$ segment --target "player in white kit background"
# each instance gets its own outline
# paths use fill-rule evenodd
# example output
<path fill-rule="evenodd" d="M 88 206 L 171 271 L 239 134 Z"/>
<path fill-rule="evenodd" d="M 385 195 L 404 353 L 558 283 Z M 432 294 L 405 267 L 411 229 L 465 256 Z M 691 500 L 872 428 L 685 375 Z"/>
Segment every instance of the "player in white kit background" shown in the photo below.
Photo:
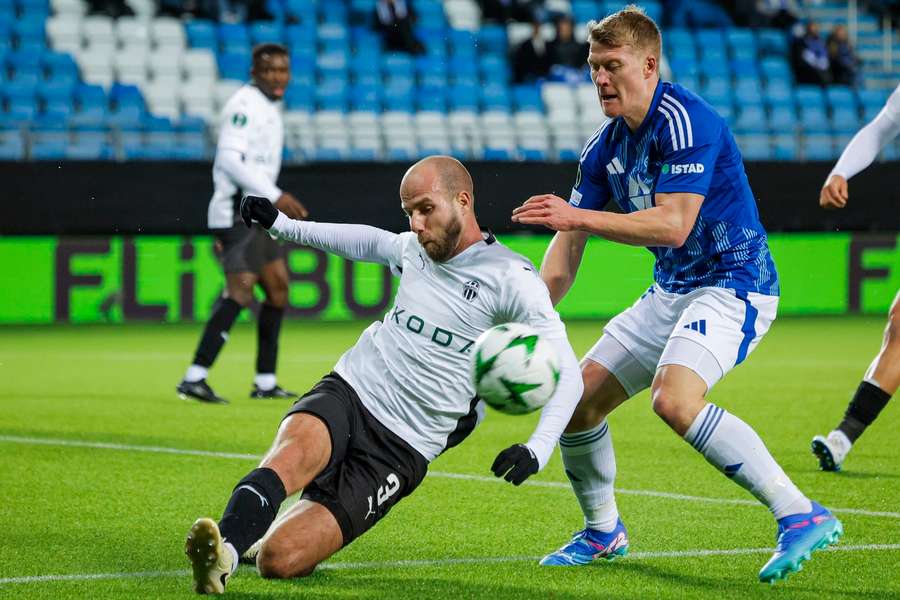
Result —
<path fill-rule="evenodd" d="M 249 230 L 243 226 L 235 209 L 242 196 L 248 194 L 266 198 L 282 211 L 293 218 L 304 218 L 308 213 L 293 195 L 279 189 L 276 184 L 280 171 L 283 147 L 283 130 L 281 101 L 290 78 L 290 65 L 287 50 L 278 44 L 263 44 L 253 48 L 251 82 L 241 87 L 223 107 L 213 172 L 214 192 L 208 208 L 208 225 L 216 238 L 216 247 L 225 271 L 226 289 L 214 308 L 205 328 L 191 364 L 177 390 L 181 396 L 214 403 L 227 402 L 215 393 L 206 381 L 208 373 L 228 337 L 230 329 L 242 310 L 252 304 L 254 286 L 259 285 L 266 296 L 258 314 L 256 374 L 250 396 L 254 398 L 287 398 L 297 396 L 278 387 L 275 374 L 280 330 L 288 295 L 289 276 L 282 246 L 258 225 Z"/>
<path fill-rule="evenodd" d="M 518 485 L 545 466 L 583 390 L 577 361 L 545 285 L 530 262 L 481 231 L 475 218 L 473 183 L 465 167 L 454 158 L 435 156 L 412 165 L 401 182 L 400 197 L 412 231 L 399 235 L 369 226 L 304 222 L 290 219 L 261 197 L 247 197 L 240 210 L 248 225 L 251 218 L 280 237 L 352 259 L 386 264 L 400 280 L 394 303 L 382 321 L 373 323 L 338 361 L 333 370 L 295 404 L 281 424 L 272 447 L 258 467 L 238 483 L 218 524 L 208 518 L 199 519 L 189 533 L 186 551 L 193 565 L 196 591 L 221 593 L 238 560 L 257 540 L 263 539 L 255 562 L 264 577 L 287 578 L 308 575 L 321 562 L 364 533 L 423 481 L 429 462 L 464 439 L 479 422 L 478 400 L 470 376 L 471 349 L 480 333 L 499 323 L 519 322 L 531 325 L 555 347 L 561 361 L 558 389 L 542 411 L 538 426 L 528 441 L 500 451 L 491 468 L 496 475 Z M 284 497 L 302 489 L 302 498 L 272 525 Z"/>
<path fill-rule="evenodd" d="M 826 436 L 816 435 L 812 442 L 812 451 L 817 456 L 821 469 L 827 471 L 839 471 L 852 446 L 869 425 L 873 423 L 900 385 L 900 290 L 890 307 L 881 349 L 870 365 L 849 404 L 841 423 Z M 900 133 L 900 85 L 897 86 L 876 118 L 857 133 L 845 149 L 823 185 L 819 200 L 821 207 L 828 209 L 838 209 L 845 208 L 849 199 L 848 180 L 868 167 L 886 144 L 893 141 Z"/>
<path fill-rule="evenodd" d="M 754 350 L 775 317 L 779 291 L 778 277 L 738 149 L 725 121 L 701 98 L 681 86 L 659 80 L 662 41 L 657 25 L 638 8 L 628 7 L 589 26 L 589 64 L 602 109 L 609 120 L 586 142 L 569 202 L 550 194 L 531 197 L 513 213 L 514 222 L 543 225 L 557 231 L 540 268 L 555 303 L 562 299 L 574 281 L 589 234 L 621 243 L 646 247 L 655 255 L 654 284 L 628 309 L 611 320 L 582 363 L 585 392 L 559 443 L 566 471 L 585 516 L 585 526 L 572 540 L 540 561 L 545 565 L 584 565 L 598 558 L 610 559 L 626 554 L 629 541 L 614 498 L 615 461 L 607 415 L 629 398 L 650 386 L 653 410 L 710 463 L 768 507 L 778 521 L 776 552 L 758 573 L 761 581 L 776 581 L 797 570 L 812 551 L 838 539 L 843 528 L 830 512 L 806 497 L 777 464 L 758 435 L 743 420 L 706 400 L 707 391 Z M 622 214 L 601 210 L 612 200 Z"/>

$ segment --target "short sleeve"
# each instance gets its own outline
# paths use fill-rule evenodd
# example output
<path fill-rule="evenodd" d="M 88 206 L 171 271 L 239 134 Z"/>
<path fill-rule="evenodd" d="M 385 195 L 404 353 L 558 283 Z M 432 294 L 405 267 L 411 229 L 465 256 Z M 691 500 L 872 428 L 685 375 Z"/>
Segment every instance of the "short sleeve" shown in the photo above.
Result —
<path fill-rule="evenodd" d="M 601 210 L 607 205 L 610 196 L 608 184 L 604 173 L 596 168 L 599 162 L 597 155 L 601 147 L 600 139 L 603 135 L 605 127 L 599 130 L 589 139 L 582 152 L 577 170 L 575 182 L 570 195 L 569 203 L 573 206 L 584 209 Z"/>
<path fill-rule="evenodd" d="M 667 134 L 661 137 L 661 151 L 662 163 L 655 193 L 693 193 L 706 196 L 709 190 L 716 164 L 721 148 L 724 124 L 719 116 L 702 105 L 693 103 L 690 113 L 680 101 L 665 93 L 660 103 L 659 110 L 665 118 L 668 126 Z"/>
<path fill-rule="evenodd" d="M 218 141 L 218 148 L 235 150 L 241 153 L 246 153 L 249 147 L 250 130 L 252 115 L 246 102 L 229 102 L 223 110 L 221 126 Z"/>

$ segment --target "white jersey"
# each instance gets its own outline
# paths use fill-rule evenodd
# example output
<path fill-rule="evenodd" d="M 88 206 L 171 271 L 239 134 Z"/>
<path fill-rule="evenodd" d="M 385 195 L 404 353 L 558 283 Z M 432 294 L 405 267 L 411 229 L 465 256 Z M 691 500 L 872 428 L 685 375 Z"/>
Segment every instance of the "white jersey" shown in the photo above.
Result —
<path fill-rule="evenodd" d="M 237 193 L 255 195 L 265 197 L 274 202 L 282 192 L 275 185 L 280 171 L 283 147 L 283 125 L 280 103 L 270 100 L 255 86 L 248 84 L 240 88 L 226 103 L 220 116 L 220 128 L 213 171 L 214 192 L 208 208 L 208 227 L 213 228 L 230 228 L 234 223 L 234 198 Z"/>
<path fill-rule="evenodd" d="M 887 101 L 884 107 L 875 118 L 855 135 L 843 152 L 831 173 L 849 179 L 869 166 L 874 160 L 883 147 L 900 135 L 900 85 L 898 85 Z"/>
<path fill-rule="evenodd" d="M 447 448 L 459 442 L 475 425 L 475 390 L 470 378 L 471 350 L 478 335 L 494 325 L 507 322 L 518 322 L 530 324 L 555 346 L 560 355 L 561 377 L 557 392 L 545 408 L 538 429 L 528 442 L 543 468 L 581 395 L 581 377 L 576 358 L 567 341 L 565 328 L 551 302 L 547 289 L 531 262 L 503 246 L 491 236 L 443 263 L 431 260 L 413 232 L 394 234 L 366 226 L 326 224 L 294 221 L 280 214 L 270 231 L 282 237 L 355 259 L 372 260 L 386 264 L 401 279 L 394 303 L 382 321 L 371 324 L 333 369 L 353 387 L 363 403 L 376 419 L 431 461 Z"/>

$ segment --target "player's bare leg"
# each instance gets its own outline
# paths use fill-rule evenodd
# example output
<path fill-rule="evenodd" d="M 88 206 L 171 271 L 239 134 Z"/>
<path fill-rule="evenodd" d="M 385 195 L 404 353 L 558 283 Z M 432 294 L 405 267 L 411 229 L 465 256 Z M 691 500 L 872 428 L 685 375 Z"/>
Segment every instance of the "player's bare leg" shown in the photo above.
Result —
<path fill-rule="evenodd" d="M 817 435 L 812 439 L 812 450 L 818 460 L 822 471 L 839 471 L 853 444 L 874 421 L 900 386 L 900 292 L 898 292 L 889 310 L 888 319 L 879 353 L 872 362 L 846 410 L 844 418 L 838 426 L 826 436 Z"/>
<path fill-rule="evenodd" d="M 282 399 L 295 398 L 297 394 L 283 389 L 277 385 L 275 372 L 277 363 L 278 343 L 281 325 L 288 300 L 289 277 L 285 260 L 280 258 L 263 265 L 259 278 L 259 283 L 265 294 L 265 302 L 261 305 L 257 326 L 257 352 L 256 373 L 253 389 L 250 394 L 252 398 L 267 398 Z"/>
<path fill-rule="evenodd" d="M 778 521 L 777 546 L 774 554 L 758 574 L 761 581 L 774 582 L 801 568 L 801 563 L 810 558 L 811 552 L 835 542 L 843 532 L 841 524 L 829 511 L 805 497 L 774 460 L 757 434 L 742 420 L 705 400 L 707 384 L 695 371 L 682 365 L 668 364 L 659 368 L 652 384 L 653 409 L 674 430 L 703 455 L 706 460 L 766 505 Z"/>
<path fill-rule="evenodd" d="M 320 504 L 306 500 L 301 500 L 283 515 L 263 539 L 261 548 L 257 558 L 257 566 L 262 577 L 269 578 L 289 578 L 306 576 L 312 573 L 316 566 L 339 550 L 343 544 L 343 537 L 339 524 L 331 512 Z"/>
<path fill-rule="evenodd" d="M 192 564 L 195 590 L 199 593 L 223 593 L 225 584 L 237 566 L 238 559 L 255 542 L 264 536 L 274 521 L 281 504 L 287 496 L 300 490 L 312 481 L 327 465 L 332 451 L 330 433 L 324 422 L 317 417 L 307 413 L 297 413 L 288 416 L 281 425 L 272 446 L 260 464 L 237 484 L 219 523 L 205 517 L 197 520 L 188 535 L 185 550 Z"/>
<path fill-rule="evenodd" d="M 614 483 L 616 468 L 611 437 L 606 420 L 607 415 L 629 398 L 620 381 L 604 366 L 586 357 L 581 364 L 584 389 L 581 399 L 560 440 L 560 447 L 566 472 L 585 517 L 585 528 L 577 532 L 569 542 L 542 559 L 540 564 L 547 566 L 566 566 L 586 564 L 598 558 L 612 559 L 627 553 L 628 543 L 627 533 L 619 517 L 614 495 Z"/>
<path fill-rule="evenodd" d="M 203 332 L 192 362 L 183 379 L 176 389 L 182 398 L 193 398 L 204 402 L 217 403 L 227 403 L 227 400 L 216 395 L 206 380 L 210 368 L 227 340 L 228 333 L 243 308 L 249 306 L 253 298 L 253 288 L 258 278 L 253 272 L 239 272 L 237 273 L 226 273 L 226 289 L 222 297 L 216 304 Z"/>

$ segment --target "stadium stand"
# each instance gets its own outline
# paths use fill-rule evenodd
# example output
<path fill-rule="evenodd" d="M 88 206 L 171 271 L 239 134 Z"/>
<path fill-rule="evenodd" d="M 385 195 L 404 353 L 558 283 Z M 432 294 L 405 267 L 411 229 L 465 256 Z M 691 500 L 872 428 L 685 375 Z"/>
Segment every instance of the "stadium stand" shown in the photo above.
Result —
<path fill-rule="evenodd" d="M 572 160 L 578 156 L 584 139 L 604 121 L 587 74 L 581 83 L 550 81 L 526 85 L 512 85 L 508 51 L 531 34 L 528 23 L 482 23 L 476 0 L 414 0 L 417 34 L 426 52 L 417 56 L 385 51 L 371 24 L 375 0 L 268 0 L 274 22 L 226 23 L 155 16 L 154 0 L 127 0 L 135 15 L 117 18 L 87 14 L 86 0 L 8 0 L 0 8 L 0 156 L 4 159 L 65 160 L 204 160 L 212 157 L 217 114 L 228 97 L 248 78 L 251 46 L 271 41 L 289 46 L 294 76 L 285 96 L 286 160 L 409 160 L 435 151 L 484 160 Z M 664 1 L 649 0 L 640 4 L 663 26 L 665 55 L 674 80 L 699 93 L 728 119 L 748 160 L 832 160 L 855 131 L 876 114 L 900 76 L 900 58 L 887 66 L 883 59 L 884 35 L 875 16 L 859 13 L 857 47 L 864 60 L 863 83 L 858 89 L 836 86 L 825 89 L 796 85 L 788 62 L 789 34 L 777 29 L 716 28 L 695 30 L 668 26 Z M 625 2 L 585 0 L 547 0 L 548 13 L 569 13 L 577 23 L 577 36 L 584 37 L 586 22 L 623 7 Z M 847 18 L 840 2 L 821 0 L 804 7 L 826 30 Z M 892 32 L 892 56 L 900 57 L 900 44 Z M 896 158 L 898 148 L 889 146 L 884 158 Z M 549 40 L 554 30 L 548 22 L 544 31 Z"/>

